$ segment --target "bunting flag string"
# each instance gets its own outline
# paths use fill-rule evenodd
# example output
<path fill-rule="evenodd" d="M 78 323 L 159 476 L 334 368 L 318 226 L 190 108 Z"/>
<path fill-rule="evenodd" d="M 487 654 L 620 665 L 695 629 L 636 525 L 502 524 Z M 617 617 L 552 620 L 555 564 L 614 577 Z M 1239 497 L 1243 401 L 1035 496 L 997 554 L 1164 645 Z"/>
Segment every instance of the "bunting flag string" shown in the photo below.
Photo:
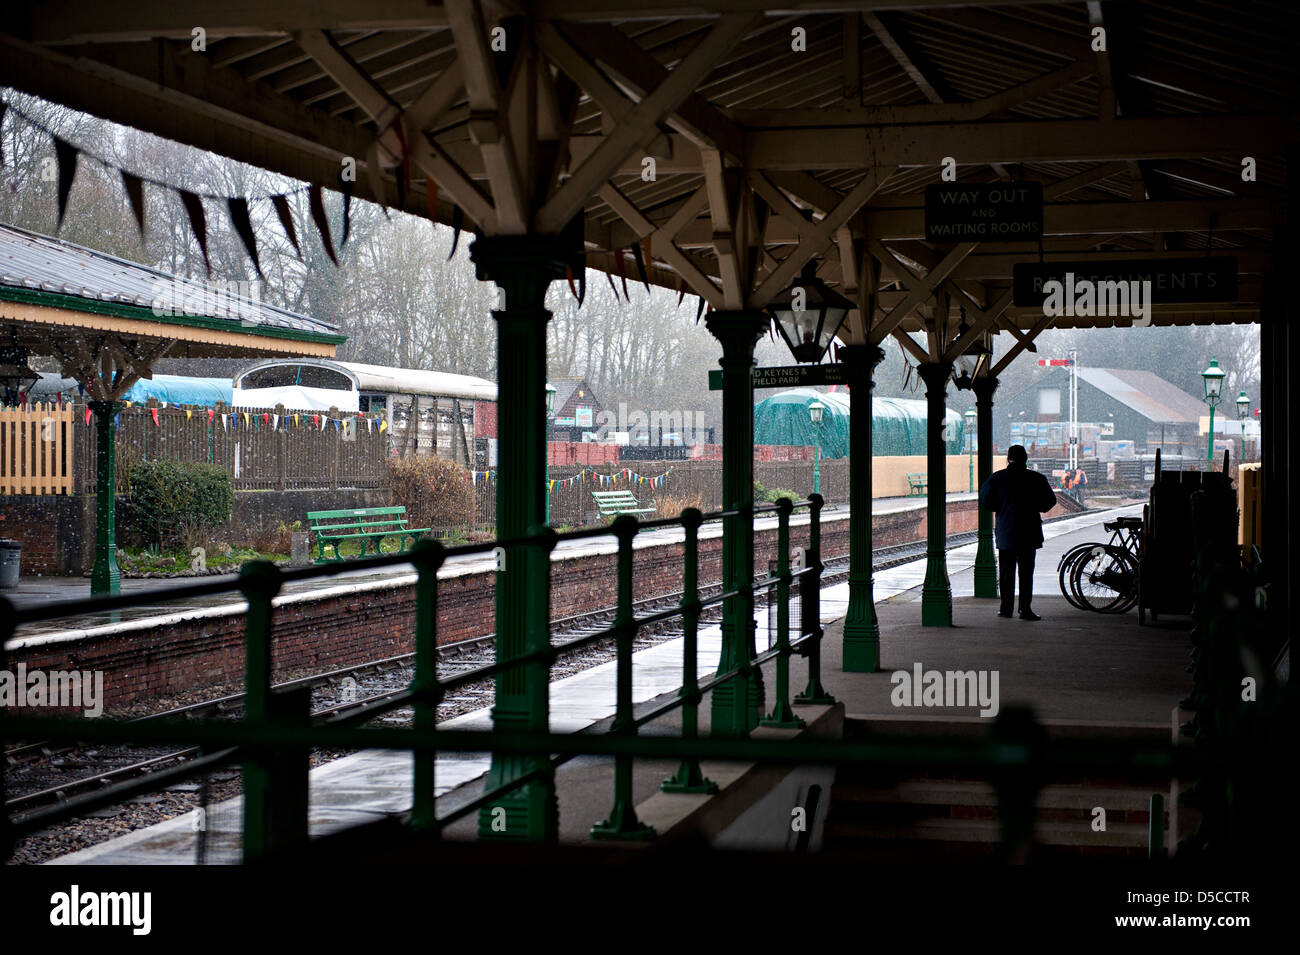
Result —
<path fill-rule="evenodd" d="M 14 122 L 20 119 L 33 128 L 49 136 L 53 142 L 57 175 L 58 228 L 65 218 L 69 196 L 79 162 L 89 159 L 119 176 L 142 239 L 145 231 L 144 183 L 179 194 L 192 232 L 202 253 L 207 272 L 211 275 L 211 266 L 204 200 L 223 202 L 233 226 L 259 275 L 263 277 L 250 212 L 250 202 L 270 200 L 282 228 L 298 256 L 303 254 L 287 198 L 306 191 L 309 195 L 309 212 L 319 231 L 325 251 L 336 266 L 338 262 L 325 213 L 320 186 L 303 185 L 273 193 L 235 197 L 186 188 L 163 180 L 124 169 L 116 162 L 64 139 L 42 122 L 7 101 L 0 100 L 0 124 L 6 116 Z M 355 183 L 341 179 L 342 209 L 342 246 L 349 239 L 351 205 Z M 463 217 L 457 207 L 455 240 L 459 238 Z M 431 207 L 431 215 L 436 222 L 436 205 Z M 5 157 L 0 149 L 0 166 Z M 399 176 L 399 191 L 404 184 Z M 436 189 L 432 201 L 436 203 Z"/>

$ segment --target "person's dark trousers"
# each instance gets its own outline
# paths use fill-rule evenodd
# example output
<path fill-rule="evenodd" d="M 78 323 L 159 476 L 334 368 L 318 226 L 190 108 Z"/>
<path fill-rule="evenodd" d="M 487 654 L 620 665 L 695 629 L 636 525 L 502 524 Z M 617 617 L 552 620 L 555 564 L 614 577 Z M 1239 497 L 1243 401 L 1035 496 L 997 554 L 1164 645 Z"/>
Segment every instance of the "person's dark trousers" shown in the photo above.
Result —
<path fill-rule="evenodd" d="M 998 550 L 999 572 L 999 582 L 1001 598 L 1001 613 L 1008 617 L 1013 613 L 1017 568 L 1019 572 L 1020 614 L 1029 613 L 1032 608 L 1033 582 L 1036 548 L 1024 548 L 1016 550 Z"/>

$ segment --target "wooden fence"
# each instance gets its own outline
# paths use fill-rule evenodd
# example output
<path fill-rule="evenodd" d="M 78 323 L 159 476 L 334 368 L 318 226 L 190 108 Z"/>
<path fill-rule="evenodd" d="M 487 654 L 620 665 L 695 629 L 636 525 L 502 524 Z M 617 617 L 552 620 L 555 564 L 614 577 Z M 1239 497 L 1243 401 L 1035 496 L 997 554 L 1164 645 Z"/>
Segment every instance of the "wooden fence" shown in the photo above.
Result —
<path fill-rule="evenodd" d="M 0 407 L 0 494 L 69 494 L 74 492 L 76 452 L 74 436 L 74 409 L 72 405 L 36 404 L 25 407 Z"/>
<path fill-rule="evenodd" d="M 371 488 L 386 487 L 387 433 L 380 430 L 378 418 L 368 415 L 287 412 L 283 409 L 226 409 L 193 408 L 133 406 L 121 409 L 117 421 L 116 447 L 118 491 L 127 491 L 130 467 L 140 461 L 198 461 L 219 464 L 233 476 L 235 490 Z M 93 418 L 87 421 L 83 405 L 76 408 L 76 490 L 91 493 L 97 488 L 94 461 L 96 442 Z"/>

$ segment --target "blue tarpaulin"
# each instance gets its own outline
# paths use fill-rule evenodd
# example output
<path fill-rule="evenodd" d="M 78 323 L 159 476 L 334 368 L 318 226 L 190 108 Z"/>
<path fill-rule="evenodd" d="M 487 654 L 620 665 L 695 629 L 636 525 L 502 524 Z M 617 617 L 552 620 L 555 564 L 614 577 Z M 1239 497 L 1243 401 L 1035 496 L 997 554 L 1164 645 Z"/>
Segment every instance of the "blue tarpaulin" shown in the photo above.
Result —
<path fill-rule="evenodd" d="M 206 378 L 170 375 L 154 375 L 153 379 L 141 379 L 130 388 L 123 400 L 138 404 L 146 403 L 151 397 L 171 405 L 193 405 L 210 407 L 221 401 L 229 407 L 232 403 L 232 382 L 230 378 Z"/>

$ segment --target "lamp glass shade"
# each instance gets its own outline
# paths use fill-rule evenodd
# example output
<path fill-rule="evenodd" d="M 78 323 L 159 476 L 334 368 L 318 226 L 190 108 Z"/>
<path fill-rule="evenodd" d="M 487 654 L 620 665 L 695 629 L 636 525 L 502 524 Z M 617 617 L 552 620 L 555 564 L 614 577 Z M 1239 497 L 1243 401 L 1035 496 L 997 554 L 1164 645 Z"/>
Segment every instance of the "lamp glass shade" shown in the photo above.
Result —
<path fill-rule="evenodd" d="M 1201 373 L 1204 382 L 1205 396 L 1206 401 L 1212 404 L 1217 403 L 1221 396 L 1223 380 L 1227 375 L 1218 365 L 1217 360 L 1211 359 L 1209 367 Z"/>
<path fill-rule="evenodd" d="M 814 424 L 820 424 L 822 420 L 825 408 L 823 404 L 818 401 L 814 401 L 808 406 L 811 422 Z"/>
<path fill-rule="evenodd" d="M 1245 391 L 1243 389 L 1236 400 L 1239 419 L 1243 419 L 1248 418 L 1250 406 L 1250 400 Z"/>
<path fill-rule="evenodd" d="M 546 409 L 548 417 L 553 415 L 555 410 L 555 401 L 557 390 L 554 386 L 547 384 L 546 389 Z"/>
<path fill-rule="evenodd" d="M 815 272 L 816 265 L 813 261 L 805 268 L 802 276 L 793 286 L 770 303 L 767 309 L 775 320 L 778 330 L 797 363 L 815 363 L 821 360 L 854 304 L 832 290 L 817 278 Z"/>

